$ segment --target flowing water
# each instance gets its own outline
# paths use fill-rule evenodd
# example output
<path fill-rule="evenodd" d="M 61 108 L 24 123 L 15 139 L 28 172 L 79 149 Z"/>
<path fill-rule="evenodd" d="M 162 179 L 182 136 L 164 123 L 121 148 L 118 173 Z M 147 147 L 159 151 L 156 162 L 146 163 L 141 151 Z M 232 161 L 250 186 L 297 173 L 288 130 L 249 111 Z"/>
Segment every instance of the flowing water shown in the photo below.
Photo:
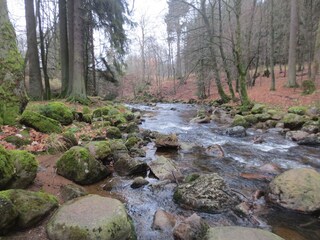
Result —
<path fill-rule="evenodd" d="M 250 180 L 240 177 L 240 173 L 256 173 L 258 168 L 267 163 L 273 163 L 277 165 L 283 170 L 302 167 L 312 167 L 320 171 L 320 148 L 300 146 L 286 139 L 275 129 L 266 131 L 248 130 L 248 136 L 241 138 L 230 137 L 224 134 L 224 126 L 214 122 L 207 124 L 194 124 L 189 122 L 196 114 L 198 106 L 182 104 L 158 104 L 154 107 L 141 105 L 134 105 L 128 106 L 137 108 L 146 113 L 141 128 L 166 133 L 176 133 L 185 147 L 177 152 L 157 153 L 152 144 L 148 145 L 147 157 L 142 159 L 147 162 L 162 154 L 173 159 L 177 164 L 183 175 L 195 172 L 202 173 L 218 172 L 230 186 L 249 199 L 256 190 L 265 190 L 268 184 L 267 180 Z M 147 178 L 151 184 L 142 188 L 136 189 L 131 188 L 132 179 L 114 177 L 111 183 L 113 187 L 111 193 L 123 199 L 134 222 L 138 238 L 143 240 L 154 239 L 173 239 L 172 233 L 153 230 L 152 225 L 154 214 L 159 208 L 171 213 L 187 217 L 193 215 L 194 211 L 182 209 L 172 201 L 172 196 L 176 183 L 164 183 L 152 178 Z M 262 209 L 256 216 L 248 217 L 239 216 L 230 210 L 219 214 L 209 214 L 197 212 L 197 214 L 203 218 L 212 226 L 236 225 L 241 226 L 257 227 L 270 230 L 289 240 L 320 240 L 320 222 L 318 216 L 304 215 L 267 205 L 262 198 L 261 203 Z M 217 158 L 206 151 L 207 148 L 216 144 L 224 151 L 224 157 Z M 252 141 L 255 136 L 263 136 L 264 142 L 260 144 L 253 144 Z"/>

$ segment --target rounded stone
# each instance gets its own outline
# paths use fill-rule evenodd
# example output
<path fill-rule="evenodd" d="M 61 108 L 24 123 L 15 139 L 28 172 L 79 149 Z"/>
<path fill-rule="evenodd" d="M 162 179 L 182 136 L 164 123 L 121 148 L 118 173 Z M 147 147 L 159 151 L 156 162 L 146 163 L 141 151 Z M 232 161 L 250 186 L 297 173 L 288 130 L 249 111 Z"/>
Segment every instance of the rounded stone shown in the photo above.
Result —
<path fill-rule="evenodd" d="M 268 195 L 269 200 L 285 208 L 298 211 L 309 213 L 320 210 L 320 174 L 313 169 L 307 168 L 301 168 L 299 169 L 292 169 L 281 174 L 274 179 L 269 185 L 270 191 Z"/>
<path fill-rule="evenodd" d="M 47 226 L 47 231 L 48 235 L 51 240 L 70 240 L 68 239 L 87 240 L 102 239 L 106 240 L 117 239 L 135 239 L 135 235 L 133 226 L 131 220 L 127 214 L 124 205 L 119 200 L 103 197 L 96 195 L 88 195 L 70 201 L 61 206 L 49 222 Z"/>
<path fill-rule="evenodd" d="M 210 228 L 207 232 L 205 239 L 206 240 L 232 240 L 237 239 L 256 240 L 284 240 L 284 239 L 270 232 L 260 229 L 250 228 L 231 226 L 229 227 L 218 227 Z"/>

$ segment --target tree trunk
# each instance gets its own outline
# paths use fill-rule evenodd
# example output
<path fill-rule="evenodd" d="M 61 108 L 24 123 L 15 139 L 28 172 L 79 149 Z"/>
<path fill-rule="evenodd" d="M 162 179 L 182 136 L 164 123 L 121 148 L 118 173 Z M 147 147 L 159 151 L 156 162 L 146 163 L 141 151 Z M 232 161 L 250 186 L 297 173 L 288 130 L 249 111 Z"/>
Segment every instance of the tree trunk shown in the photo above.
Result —
<path fill-rule="evenodd" d="M 0 63 L 1 61 L 0 68 L 0 125 L 5 124 L 15 124 L 17 118 L 19 114 L 23 112 L 28 102 L 28 99 L 25 90 L 23 78 L 24 62 L 20 53 L 18 50 L 16 42 L 16 35 L 13 27 L 9 19 L 8 13 L 7 2 L 6 0 L 0 0 Z"/>
<path fill-rule="evenodd" d="M 50 100 L 51 96 L 51 94 L 49 78 L 47 66 L 47 57 L 44 40 L 44 36 L 42 26 L 40 11 L 40 0 L 37 0 L 36 3 L 36 9 L 38 20 L 39 33 L 40 41 L 40 50 L 42 67 L 44 78 L 45 86 L 45 90 L 44 99 L 46 100 Z"/>
<path fill-rule="evenodd" d="M 38 50 L 37 46 L 36 25 L 36 19 L 34 13 L 34 5 L 33 0 L 25 0 L 25 10 L 26 20 L 27 38 L 27 42 L 28 50 L 27 52 L 29 64 L 29 96 L 33 99 L 41 100 L 43 97 L 43 90 L 41 74 L 40 67 Z"/>
<path fill-rule="evenodd" d="M 73 88 L 73 76 L 74 70 L 73 72 L 74 66 L 74 2 L 79 0 L 68 0 L 67 3 L 67 16 L 68 36 L 68 79 L 67 92 L 66 96 L 70 96 Z"/>
<path fill-rule="evenodd" d="M 83 0 L 74 0 L 73 12 L 73 67 L 72 82 L 72 86 L 70 94 L 70 100 L 76 101 L 83 102 L 87 101 L 87 97 L 85 84 L 84 69 L 84 29 L 83 15 L 84 17 L 83 10 Z M 72 47 L 71 43 L 69 47 Z"/>
<path fill-rule="evenodd" d="M 60 36 L 60 51 L 61 71 L 61 85 L 62 83 L 61 90 L 61 96 L 64 97 L 66 96 L 68 90 L 69 76 L 69 61 L 68 42 L 67 21 L 67 7 L 66 0 L 59 0 L 59 16 L 60 22 L 59 20 Z"/>
<path fill-rule="evenodd" d="M 180 84 L 183 83 L 182 75 L 182 71 L 181 54 L 181 26 L 179 25 L 177 29 L 177 50 L 176 67 L 176 78 L 179 80 Z"/>
<path fill-rule="evenodd" d="M 291 0 L 291 8 L 290 25 L 290 29 L 289 50 L 289 56 L 288 71 L 287 86 L 290 87 L 297 87 L 296 78 L 296 58 L 297 38 L 298 17 L 297 6 L 297 0 Z"/>
<path fill-rule="evenodd" d="M 311 76 L 311 80 L 315 81 L 316 79 L 316 75 L 317 75 L 319 71 L 320 59 L 320 23 L 319 21 L 318 29 L 316 35 L 315 50 L 313 59 L 313 63 Z"/>
<path fill-rule="evenodd" d="M 274 64 L 274 12 L 274 0 L 271 0 L 271 8 L 270 15 L 271 13 L 270 24 L 270 55 L 271 79 L 271 84 L 270 91 L 274 91 L 276 90 L 275 85 L 275 81 Z"/>

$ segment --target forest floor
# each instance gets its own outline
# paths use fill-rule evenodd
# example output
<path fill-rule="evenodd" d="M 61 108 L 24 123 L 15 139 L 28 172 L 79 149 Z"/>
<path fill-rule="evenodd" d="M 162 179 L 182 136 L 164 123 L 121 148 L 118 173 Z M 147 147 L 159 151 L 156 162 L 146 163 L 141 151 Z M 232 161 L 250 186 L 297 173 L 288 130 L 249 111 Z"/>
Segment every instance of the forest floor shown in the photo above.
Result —
<path fill-rule="evenodd" d="M 295 88 L 286 88 L 287 79 L 283 73 L 276 72 L 276 91 L 270 91 L 271 78 L 263 77 L 259 77 L 256 79 L 256 83 L 254 87 L 248 87 L 248 95 L 252 101 L 266 104 L 285 109 L 291 106 L 302 105 L 320 105 L 320 76 L 316 80 L 317 91 L 312 94 L 303 96 L 301 87 Z M 165 80 L 161 82 L 160 88 L 153 83 L 149 88 L 150 93 L 163 99 L 164 100 L 172 101 L 173 100 L 188 101 L 191 99 L 198 99 L 197 94 L 197 78 L 191 75 L 185 82 L 185 84 L 178 85 L 176 88 L 176 92 L 174 94 L 174 84 L 173 80 Z M 133 98 L 133 88 L 131 84 L 136 78 L 132 76 L 126 76 L 126 82 L 122 95 L 123 99 Z M 203 101 L 208 102 L 219 98 L 217 91 L 216 86 L 212 84 L 209 97 Z M 298 72 L 297 77 L 297 83 L 301 86 L 302 81 L 307 80 L 307 76 L 306 72 Z M 223 78 L 221 82 L 225 82 Z M 226 88 L 226 83 L 225 84 L 225 90 Z"/>

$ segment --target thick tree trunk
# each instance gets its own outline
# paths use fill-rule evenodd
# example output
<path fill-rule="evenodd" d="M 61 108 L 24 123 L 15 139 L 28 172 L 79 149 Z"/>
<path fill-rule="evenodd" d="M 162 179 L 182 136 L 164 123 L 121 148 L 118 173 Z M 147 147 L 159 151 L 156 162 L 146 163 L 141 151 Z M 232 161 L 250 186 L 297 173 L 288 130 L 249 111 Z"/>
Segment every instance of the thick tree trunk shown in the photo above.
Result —
<path fill-rule="evenodd" d="M 28 51 L 27 51 L 29 66 L 29 96 L 33 99 L 41 100 L 43 97 L 43 88 L 41 74 L 39 58 L 38 50 L 37 46 L 36 25 L 36 20 L 34 12 L 34 5 L 33 0 L 25 0 L 25 9 L 26 21 L 27 37 L 27 41 Z"/>
<path fill-rule="evenodd" d="M 45 89 L 44 99 L 46 100 L 50 100 L 51 98 L 51 94 L 49 78 L 47 64 L 47 51 L 45 47 L 44 39 L 44 35 L 43 31 L 42 26 L 40 11 L 40 0 L 37 0 L 36 5 L 36 9 L 38 20 L 39 33 L 40 41 L 40 51 L 42 67 L 44 77 L 45 87 L 44 91 Z"/>
<path fill-rule="evenodd" d="M 83 15 L 84 17 L 83 10 L 83 0 L 74 0 L 73 17 L 73 44 L 74 42 L 73 49 L 73 60 L 74 58 L 73 64 L 72 85 L 70 96 L 70 99 L 76 101 L 83 102 L 87 100 L 87 96 L 86 92 L 84 72 L 84 29 Z"/>
<path fill-rule="evenodd" d="M 73 25 L 74 19 L 74 2 L 79 0 L 68 0 L 67 3 L 67 14 L 68 34 L 68 79 L 67 92 L 66 96 L 72 95 L 71 94 L 73 87 L 73 76 L 74 70 L 73 72 L 74 66 L 74 23 Z"/>
<path fill-rule="evenodd" d="M 297 6 L 297 0 L 291 0 L 291 8 L 290 25 L 290 29 L 289 50 L 289 56 L 288 71 L 287 86 L 290 87 L 297 87 L 296 78 L 296 58 L 297 38 L 298 17 Z"/>
<path fill-rule="evenodd" d="M 177 30 L 177 50 L 176 67 L 176 78 L 179 79 L 180 83 L 183 83 L 182 74 L 182 70 L 181 53 L 181 32 L 180 25 Z"/>
<path fill-rule="evenodd" d="M 5 124 L 14 124 L 18 115 L 24 110 L 28 102 L 28 99 L 26 94 L 24 85 L 23 78 L 24 63 L 21 55 L 17 48 L 15 31 L 9 19 L 8 13 L 7 2 L 6 0 L 0 0 L 0 63 L 1 61 L 0 68 L 0 125 Z"/>
<path fill-rule="evenodd" d="M 276 90 L 275 83 L 274 63 L 274 27 L 274 12 L 273 14 L 274 8 L 274 0 L 271 0 L 271 8 L 270 15 L 271 13 L 270 24 L 270 55 L 271 79 L 271 84 L 270 91 L 274 91 Z"/>
<path fill-rule="evenodd" d="M 61 90 L 61 96 L 64 97 L 66 96 L 68 90 L 69 76 L 69 61 L 68 42 L 67 21 L 67 9 L 66 0 L 59 0 L 59 14 L 60 42 L 60 51 L 61 71 L 61 85 L 62 83 Z"/>
<path fill-rule="evenodd" d="M 320 23 L 319 21 L 318 29 L 316 35 L 315 50 L 314 52 L 313 63 L 311 76 L 311 80 L 315 81 L 316 79 L 316 75 L 317 75 L 319 71 L 320 59 Z"/>

